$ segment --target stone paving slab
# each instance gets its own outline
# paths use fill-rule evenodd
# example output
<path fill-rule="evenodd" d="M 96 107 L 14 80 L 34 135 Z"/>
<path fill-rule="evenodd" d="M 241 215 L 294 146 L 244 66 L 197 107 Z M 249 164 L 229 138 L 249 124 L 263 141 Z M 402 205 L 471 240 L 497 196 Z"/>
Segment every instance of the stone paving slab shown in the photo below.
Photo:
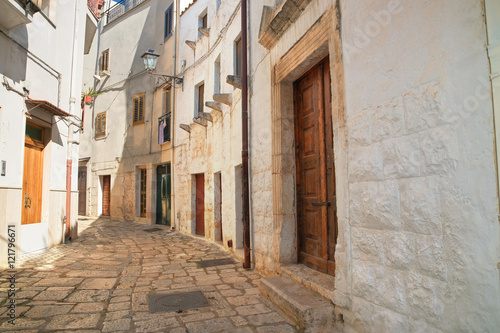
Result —
<path fill-rule="evenodd" d="M 173 333 L 218 332 L 236 333 L 297 332 L 296 328 L 259 294 L 258 286 L 261 277 L 255 271 L 242 269 L 242 264 L 228 252 L 202 239 L 174 232 L 163 226 L 158 226 L 162 231 L 148 233 L 143 230 L 152 227 L 132 222 L 106 219 L 86 219 L 79 222 L 80 237 L 70 243 L 57 246 L 42 253 L 27 256 L 18 261 L 16 269 L 16 326 L 9 323 L 8 270 L 0 270 L 0 331 L 31 332 L 35 333 L 54 332 L 169 332 Z M 150 313 L 148 295 L 175 293 L 201 291 L 210 303 L 209 307 L 168 312 Z M 196 265 L 198 261 L 234 258 L 235 264 L 201 268 Z"/>

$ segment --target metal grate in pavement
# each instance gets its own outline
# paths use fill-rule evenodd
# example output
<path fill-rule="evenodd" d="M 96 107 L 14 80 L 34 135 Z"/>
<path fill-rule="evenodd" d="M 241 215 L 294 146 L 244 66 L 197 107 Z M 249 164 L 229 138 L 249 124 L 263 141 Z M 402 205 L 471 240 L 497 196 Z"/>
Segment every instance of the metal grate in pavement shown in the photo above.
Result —
<path fill-rule="evenodd" d="M 144 229 L 145 232 L 154 232 L 161 231 L 164 229 L 158 228 L 151 228 L 149 229 Z"/>
<path fill-rule="evenodd" d="M 150 295 L 149 300 L 150 312 L 152 313 L 184 310 L 194 308 L 208 307 L 209 303 L 201 291 L 195 291 L 193 292 L 186 292 L 182 293 L 172 294 Z"/>
<path fill-rule="evenodd" d="M 199 268 L 203 268 L 217 266 L 224 265 L 233 264 L 237 263 L 231 258 L 225 258 L 221 259 L 218 259 L 202 261 L 197 262 L 198 269 Z"/>

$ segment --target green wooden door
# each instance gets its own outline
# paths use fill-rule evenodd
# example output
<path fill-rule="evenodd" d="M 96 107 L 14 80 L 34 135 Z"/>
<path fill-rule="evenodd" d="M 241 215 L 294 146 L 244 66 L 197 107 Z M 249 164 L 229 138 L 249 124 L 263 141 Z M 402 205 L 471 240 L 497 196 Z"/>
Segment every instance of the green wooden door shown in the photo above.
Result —
<path fill-rule="evenodd" d="M 170 163 L 157 167 L 157 198 L 156 219 L 156 223 L 164 225 L 171 226 L 171 167 Z"/>

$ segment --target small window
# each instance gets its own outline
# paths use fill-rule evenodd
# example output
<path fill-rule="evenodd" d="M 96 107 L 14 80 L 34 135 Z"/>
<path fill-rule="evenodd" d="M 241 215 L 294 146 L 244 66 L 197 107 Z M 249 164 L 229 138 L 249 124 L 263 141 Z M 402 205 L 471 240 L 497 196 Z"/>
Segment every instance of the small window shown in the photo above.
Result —
<path fill-rule="evenodd" d="M 133 120 L 133 124 L 140 124 L 144 122 L 144 118 L 145 100 L 145 93 L 144 93 L 134 96 L 134 109 Z"/>
<path fill-rule="evenodd" d="M 198 20 L 198 28 L 207 29 L 208 27 L 208 20 L 207 9 L 206 9 L 199 15 Z M 198 38 L 204 37 L 200 30 L 198 33 Z"/>
<path fill-rule="evenodd" d="M 201 27 L 203 28 L 207 28 L 208 26 L 208 20 L 207 22 L 208 18 L 207 13 L 205 13 L 200 19 Z"/>
<path fill-rule="evenodd" d="M 221 79 L 221 70 L 220 59 L 220 55 L 219 55 L 214 63 L 214 94 L 218 94 L 220 93 Z"/>
<path fill-rule="evenodd" d="M 236 41 L 235 42 L 235 63 L 234 61 L 235 67 L 235 75 L 240 76 L 242 75 L 242 45 L 241 38 L 240 38 Z"/>
<path fill-rule="evenodd" d="M 102 137 L 106 135 L 106 112 L 102 112 L 98 114 L 97 115 L 95 121 L 95 137 L 97 138 Z"/>
<path fill-rule="evenodd" d="M 30 1 L 43 12 L 48 18 L 52 19 L 55 17 L 51 17 L 51 0 L 32 0 Z"/>
<path fill-rule="evenodd" d="M 100 66 L 100 74 L 102 75 L 104 71 L 109 71 L 109 53 L 110 55 L 109 48 L 101 53 Z"/>
<path fill-rule="evenodd" d="M 216 0 L 216 11 L 217 13 L 219 9 L 221 4 L 221 0 Z"/>
<path fill-rule="evenodd" d="M 27 123 L 26 126 L 26 137 L 32 139 L 30 140 L 41 142 L 43 143 L 43 128 L 42 128 L 38 126 Z"/>
<path fill-rule="evenodd" d="M 26 122 L 25 139 L 25 143 L 36 147 L 43 148 L 44 146 L 44 131 L 43 127 L 30 123 Z"/>
<path fill-rule="evenodd" d="M 172 100 L 171 96 L 172 90 L 171 86 L 164 89 L 164 99 L 165 103 L 164 108 L 165 112 L 158 120 L 158 144 L 162 144 L 166 142 L 170 142 L 170 138 L 171 116 L 171 111 L 172 107 L 171 104 Z"/>
<path fill-rule="evenodd" d="M 198 117 L 198 113 L 203 112 L 204 110 L 204 84 L 202 84 L 198 86 L 198 100 L 197 111 L 195 115 L 195 117 Z"/>
<path fill-rule="evenodd" d="M 140 169 L 140 216 L 142 217 L 146 217 L 146 208 L 147 178 L 147 170 L 145 169 Z"/>
<path fill-rule="evenodd" d="M 167 142 L 170 142 L 171 122 L 171 113 L 167 113 L 160 117 L 159 116 L 158 122 L 159 120 L 158 127 L 158 142 L 160 145 Z"/>
<path fill-rule="evenodd" d="M 172 97 L 171 99 L 172 93 L 172 88 L 169 86 L 164 89 L 165 103 L 165 111 L 164 113 L 166 114 L 171 112 L 171 106 L 172 108 L 171 102 L 172 104 Z"/>
<path fill-rule="evenodd" d="M 169 8 L 165 11 L 164 30 L 164 40 L 166 40 L 172 35 L 173 29 L 173 4 L 168 7 Z"/>

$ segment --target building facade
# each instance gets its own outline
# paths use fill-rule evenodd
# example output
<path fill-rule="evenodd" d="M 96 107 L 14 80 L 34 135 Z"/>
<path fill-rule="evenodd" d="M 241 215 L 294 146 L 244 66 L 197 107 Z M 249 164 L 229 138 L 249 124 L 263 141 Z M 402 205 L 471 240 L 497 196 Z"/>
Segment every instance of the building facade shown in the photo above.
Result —
<path fill-rule="evenodd" d="M 84 50 L 89 47 L 88 43 L 97 23 L 96 15 L 90 11 L 85 0 L 68 2 L 54 1 L 27 1 L 1 0 L 0 5 L 0 72 L 2 76 L 0 88 L 0 155 L 1 165 L 0 188 L 0 245 L 7 250 L 7 239 L 14 239 L 17 256 L 50 247 L 63 241 L 66 226 L 68 227 L 66 237 L 77 237 L 77 205 L 78 195 L 76 189 L 79 133 L 81 112 L 80 99 Z M 0 253 L 0 262 L 3 267 L 8 264 L 7 251 Z"/>
<path fill-rule="evenodd" d="M 340 331 L 494 331 L 499 324 L 499 234 L 492 96 L 488 51 L 484 45 L 490 45 L 490 57 L 495 55 L 484 20 L 485 7 L 481 1 L 444 1 L 433 8 L 394 0 L 374 2 L 284 1 L 253 1 L 249 3 L 249 85 L 251 246 L 254 266 L 263 274 L 288 276 L 333 302 L 331 316 Z M 241 198 L 241 91 L 233 86 L 234 79 L 238 37 L 241 32 L 237 2 L 221 4 L 197 0 L 181 15 L 178 66 L 184 66 L 185 90 L 178 91 L 175 158 L 176 216 L 182 232 L 202 235 L 240 253 L 242 235 Z M 491 17 L 488 30 L 492 42 L 498 35 Z M 498 18 L 498 9 L 489 2 L 486 14 Z M 195 26 L 210 30 L 206 34 Z"/>
<path fill-rule="evenodd" d="M 91 102 L 85 106 L 85 116 L 79 166 L 79 213 L 83 215 L 104 216 L 146 223 L 171 224 L 171 140 L 170 121 L 173 99 L 172 89 L 168 86 L 171 82 L 152 75 L 145 68 L 141 56 L 149 49 L 154 49 L 159 55 L 157 73 L 172 75 L 173 67 L 175 14 L 173 1 L 142 1 L 108 2 L 98 27 L 98 33 L 89 54 L 85 57 L 84 82 L 84 91 L 92 91 L 94 95 Z"/>
<path fill-rule="evenodd" d="M 176 219 L 180 231 L 203 236 L 234 250 L 237 255 L 242 256 L 243 241 L 242 216 L 241 104 L 241 89 L 236 82 L 226 80 L 230 76 L 241 75 L 241 10 L 240 1 L 213 2 L 209 1 L 195 1 L 181 15 L 179 23 L 179 37 L 178 68 L 184 79 L 183 90 L 178 89 L 176 99 L 175 136 L 174 191 L 175 195 Z"/>
<path fill-rule="evenodd" d="M 168 224 L 184 233 L 203 236 L 243 257 L 242 113 L 242 53 L 248 53 L 250 223 L 252 264 L 264 276 L 284 276 L 319 294 L 333 305 L 324 316 L 329 330 L 352 332 L 418 332 L 495 331 L 500 325 L 500 261 L 496 143 L 497 79 L 500 10 L 494 1 L 447 0 L 430 4 L 395 0 L 379 1 L 274 0 L 248 1 L 248 49 L 241 48 L 241 1 L 194 1 L 180 14 L 173 3 L 149 0 L 128 9 L 108 9 L 109 22 L 102 24 L 93 55 L 88 59 L 86 88 L 93 87 L 99 94 L 85 110 L 84 143 L 80 150 L 80 165 L 87 178 L 84 205 L 86 215 L 104 215 L 151 224 L 162 223 L 162 193 L 170 193 Z M 141 54 L 149 48 L 160 54 L 157 73 L 176 76 L 173 80 L 159 80 L 143 70 Z M 157 144 L 164 115 L 171 114 L 172 131 L 169 142 Z M 180 22 L 171 37 L 168 21 Z"/>
<path fill-rule="evenodd" d="M 417 332 L 495 331 L 500 326 L 499 243 L 498 205 L 491 84 L 487 45 L 492 57 L 498 32 L 495 22 L 499 14 L 498 7 L 489 1 L 487 7 L 489 42 L 484 18 L 485 10 L 483 1 L 445 1 L 429 4 L 401 1 L 284 1 L 250 1 L 250 81 L 251 199 L 255 264 L 259 271 L 289 276 L 321 294 L 335 305 L 334 316 L 338 329 L 351 332 Z M 317 271 L 326 273 L 319 281 Z"/>

